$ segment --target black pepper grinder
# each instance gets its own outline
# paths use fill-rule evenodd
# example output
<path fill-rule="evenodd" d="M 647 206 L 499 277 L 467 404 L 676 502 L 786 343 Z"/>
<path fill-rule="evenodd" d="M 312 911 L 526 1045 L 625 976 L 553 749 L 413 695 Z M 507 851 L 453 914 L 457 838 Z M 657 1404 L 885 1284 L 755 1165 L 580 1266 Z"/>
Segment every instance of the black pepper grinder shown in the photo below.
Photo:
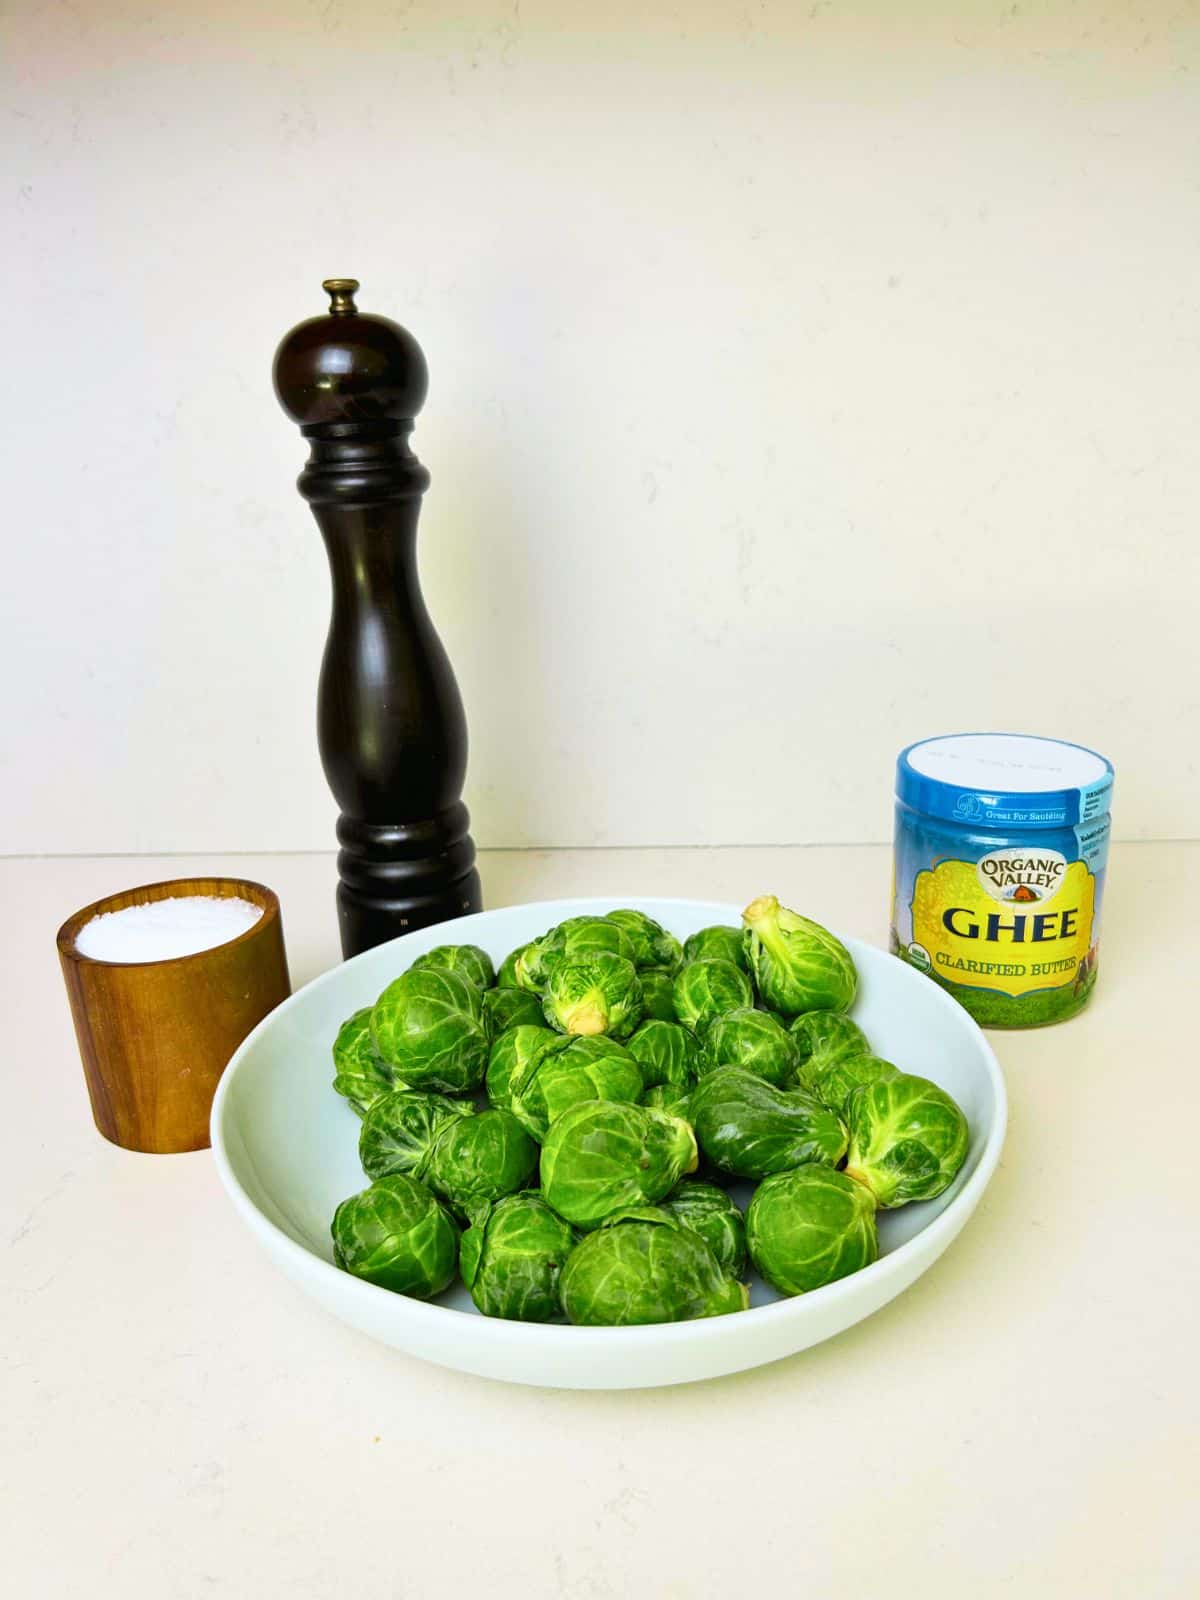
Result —
<path fill-rule="evenodd" d="M 341 812 L 337 826 L 339 885 L 337 900 L 343 954 L 348 957 L 414 928 L 481 909 L 481 892 L 467 810 L 460 799 L 468 752 L 465 716 L 453 672 L 422 599 L 416 567 L 416 526 L 429 474 L 409 449 L 408 438 L 429 386 L 426 361 L 414 337 L 393 321 L 356 310 L 353 279 L 329 279 L 322 285 L 331 297 L 330 313 L 302 322 L 283 339 L 274 358 L 274 384 L 280 403 L 310 443 L 311 452 L 297 486 L 311 506 L 328 549 L 334 600 L 318 693 L 318 741 L 325 774 Z"/>

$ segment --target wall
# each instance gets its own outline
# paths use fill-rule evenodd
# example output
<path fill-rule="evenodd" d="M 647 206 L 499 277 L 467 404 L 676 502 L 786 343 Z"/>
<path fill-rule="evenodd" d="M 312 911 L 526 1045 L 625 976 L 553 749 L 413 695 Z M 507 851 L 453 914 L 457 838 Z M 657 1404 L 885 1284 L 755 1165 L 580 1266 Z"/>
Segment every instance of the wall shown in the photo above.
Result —
<path fill-rule="evenodd" d="M 459 674 L 473 731 L 469 795 L 480 843 L 494 846 L 840 841 L 887 837 L 894 752 L 922 733 L 989 726 L 1055 733 L 1102 748 L 1117 762 L 1120 834 L 1166 838 L 1196 833 L 1200 287 L 1199 35 L 1194 4 L 651 4 L 532 0 L 289 5 L 262 0 L 14 0 L 2 25 L 7 132 L 0 149 L 8 270 L 3 316 L 7 583 L 0 597 L 0 849 L 9 852 L 325 848 L 333 814 L 316 759 L 312 700 L 328 600 L 321 541 L 292 485 L 305 451 L 269 389 L 272 348 L 290 324 L 321 309 L 323 275 L 361 277 L 360 305 L 404 320 L 427 350 L 433 386 L 413 444 L 433 473 L 420 544 L 426 592 Z"/>

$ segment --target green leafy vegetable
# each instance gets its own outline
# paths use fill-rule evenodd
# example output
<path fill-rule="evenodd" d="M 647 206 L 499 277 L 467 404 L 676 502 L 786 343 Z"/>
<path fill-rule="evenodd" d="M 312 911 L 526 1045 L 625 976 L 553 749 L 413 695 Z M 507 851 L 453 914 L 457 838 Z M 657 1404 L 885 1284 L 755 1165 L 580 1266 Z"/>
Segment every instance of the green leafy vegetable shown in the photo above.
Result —
<path fill-rule="evenodd" d="M 844 1119 L 848 1116 L 849 1100 L 858 1087 L 899 1077 L 899 1069 L 893 1064 L 881 1058 L 868 1054 L 849 1058 L 838 1062 L 818 1076 L 805 1076 L 802 1071 L 801 1082 L 813 1089 L 820 1099 Z"/>
<path fill-rule="evenodd" d="M 645 1086 L 650 1088 L 667 1084 L 688 1090 L 696 1082 L 698 1053 L 694 1036 L 680 1024 L 657 1020 L 643 1022 L 629 1040 L 628 1049 L 640 1066 Z"/>
<path fill-rule="evenodd" d="M 817 1010 L 795 1018 L 790 1030 L 800 1057 L 797 1079 L 800 1085 L 809 1089 L 844 1118 L 850 1094 L 857 1086 L 896 1076 L 898 1068 L 872 1054 L 866 1034 L 845 1014 Z"/>
<path fill-rule="evenodd" d="M 509 953 L 505 958 L 497 972 L 496 985 L 500 988 L 519 988 L 517 969 L 518 962 L 528 947 L 524 945 L 518 947 Z"/>
<path fill-rule="evenodd" d="M 395 1068 L 395 1076 L 408 1087 L 455 1093 L 474 1089 L 481 1082 L 487 1061 L 488 1043 L 482 1020 L 482 992 L 473 984 L 447 970 L 430 968 L 406 971 L 383 991 L 371 1013 L 371 1034 L 381 1057 Z"/>
<path fill-rule="evenodd" d="M 394 1071 L 381 1057 L 375 1047 L 370 1028 L 372 1008 L 366 1007 L 354 1013 L 339 1029 L 332 1051 L 335 1068 L 334 1089 L 343 1095 L 361 1118 L 377 1099 L 391 1090 L 394 1084 Z"/>
<path fill-rule="evenodd" d="M 500 1319 L 602 1326 L 676 1321 L 745 1310 L 747 1252 L 764 1280 L 784 1295 L 810 1292 L 877 1259 L 876 1209 L 939 1196 L 963 1168 L 970 1136 L 962 1111 L 944 1090 L 879 1058 L 848 1013 L 858 990 L 853 958 L 829 931 L 764 895 L 746 907 L 743 929 L 713 925 L 680 942 L 653 918 L 631 908 L 569 918 L 509 954 L 496 974 L 482 946 L 449 943 L 430 951 L 341 1026 L 334 1044 L 335 1086 L 362 1118 L 358 1152 L 372 1185 L 338 1206 L 332 1225 L 336 1264 L 387 1289 L 426 1298 L 440 1294 L 458 1268 L 479 1312 Z M 739 1179 L 756 1185 L 745 1217 L 725 1184 L 742 1199 Z"/>
<path fill-rule="evenodd" d="M 481 1213 L 461 1240 L 461 1274 L 477 1308 L 486 1316 L 529 1322 L 550 1322 L 562 1320 L 558 1291 L 559 1275 L 575 1243 L 575 1231 L 536 1194 L 529 1192 L 503 1197 Z"/>
<path fill-rule="evenodd" d="M 673 1022 L 677 1020 L 674 1007 L 673 990 L 674 972 L 663 968 L 645 968 L 638 972 L 643 991 L 644 1016 L 649 1019 Z"/>
<path fill-rule="evenodd" d="M 849 951 L 826 928 L 781 906 L 776 897 L 768 894 L 753 901 L 744 910 L 746 956 L 760 995 L 766 1005 L 788 1017 L 815 1010 L 845 1011 L 854 1003 L 858 977 Z"/>
<path fill-rule="evenodd" d="M 584 916 L 566 920 L 526 947 L 517 963 L 517 977 L 521 986 L 539 992 L 545 991 L 557 966 L 563 963 L 578 963 L 601 953 L 623 958 L 635 967 L 635 946 L 626 931 L 613 921 L 601 916 Z"/>
<path fill-rule="evenodd" d="M 702 1078 L 692 1096 L 691 1107 L 695 1135 L 706 1157 L 720 1169 L 740 1177 L 756 1179 L 809 1162 L 836 1165 L 846 1152 L 846 1129 L 838 1117 L 806 1089 L 780 1090 L 748 1072 L 724 1067 Z"/>
<path fill-rule="evenodd" d="M 752 1007 L 754 997 L 750 982 L 745 973 L 732 963 L 723 959 L 705 959 L 685 964 L 676 975 L 673 987 L 673 999 L 679 1022 L 699 1035 L 719 1017 L 732 1011 Z"/>
<path fill-rule="evenodd" d="M 543 1026 L 521 1024 L 499 1036 L 491 1047 L 486 1072 L 486 1093 L 493 1106 L 505 1109 L 511 1108 L 512 1083 L 528 1066 L 547 1051 L 565 1048 L 567 1042 L 562 1035 Z"/>
<path fill-rule="evenodd" d="M 672 971 L 682 962 L 682 951 L 678 940 L 657 922 L 642 912 L 631 909 L 618 909 L 608 913 L 606 919 L 622 928 L 629 938 L 634 951 L 634 964 L 639 969 L 660 969 Z"/>
<path fill-rule="evenodd" d="M 717 1185 L 688 1178 L 680 1183 L 662 1203 L 662 1207 L 683 1225 L 699 1235 L 711 1249 L 723 1272 L 729 1277 L 740 1278 L 745 1270 L 747 1252 L 745 1222 L 742 1213 L 729 1195 Z"/>
<path fill-rule="evenodd" d="M 697 1165 L 696 1143 L 690 1126 L 682 1120 L 642 1106 L 600 1101 L 575 1105 L 551 1124 L 542 1149 L 540 1168 L 542 1195 L 555 1211 L 577 1227 L 588 1231 L 621 1207 L 653 1203 L 668 1194 L 680 1177 Z"/>
<path fill-rule="evenodd" d="M 643 1088 L 642 1072 L 630 1052 L 610 1037 L 577 1037 L 563 1040 L 564 1049 L 541 1051 L 511 1082 L 511 1110 L 534 1139 L 544 1140 L 551 1124 L 570 1107 L 583 1102 L 601 1100 L 634 1103 L 640 1099 Z"/>
<path fill-rule="evenodd" d="M 762 1278 L 786 1295 L 808 1292 L 859 1270 L 877 1260 L 878 1250 L 874 1202 L 866 1189 L 830 1167 L 807 1165 L 766 1178 L 755 1191 L 745 1217 L 750 1255 Z"/>
<path fill-rule="evenodd" d="M 858 1088 L 851 1094 L 847 1112 L 850 1137 L 846 1174 L 868 1188 L 879 1206 L 889 1208 L 938 1196 L 951 1184 L 965 1161 L 969 1144 L 969 1128 L 961 1109 L 949 1094 L 928 1080 L 912 1075 L 901 1074 Z"/>
<path fill-rule="evenodd" d="M 644 1092 L 641 1103 L 646 1107 L 663 1112 L 690 1122 L 691 1089 L 672 1084 L 654 1085 Z"/>
<path fill-rule="evenodd" d="M 489 989 L 497 980 L 491 959 L 483 949 L 474 944 L 440 946 L 419 957 L 412 964 L 410 971 L 429 969 L 449 971 L 475 985 L 482 990 Z"/>
<path fill-rule="evenodd" d="M 537 1168 L 538 1146 L 509 1110 L 489 1109 L 446 1125 L 432 1145 L 421 1174 L 433 1191 L 461 1217 L 470 1217 L 477 1208 L 525 1187 Z"/>
<path fill-rule="evenodd" d="M 736 1067 L 754 1074 L 779 1087 L 794 1076 L 799 1063 L 797 1048 L 789 1033 L 770 1013 L 750 1008 L 741 1008 L 714 1019 L 703 1035 L 698 1073 L 703 1076 L 723 1067 Z"/>
<path fill-rule="evenodd" d="M 482 1003 L 482 1020 L 489 1041 L 494 1041 L 505 1032 L 520 1025 L 540 1026 L 544 1019 L 541 1005 L 537 996 L 531 992 L 512 987 L 497 987 L 484 992 Z"/>
<path fill-rule="evenodd" d="M 426 1092 L 398 1090 L 381 1097 L 367 1112 L 360 1131 L 359 1158 L 369 1178 L 378 1179 L 396 1173 L 407 1173 L 419 1177 L 432 1145 L 448 1123 L 473 1114 L 473 1108 L 469 1103 Z"/>
<path fill-rule="evenodd" d="M 701 930 L 685 940 L 683 947 L 683 959 L 685 963 L 714 959 L 727 960 L 748 973 L 749 969 L 744 950 L 743 930 L 730 926 L 715 925 Z"/>
<path fill-rule="evenodd" d="M 647 1207 L 622 1210 L 579 1244 L 568 1259 L 560 1281 L 561 1302 L 570 1322 L 579 1325 L 604 1326 L 639 1325 L 687 1320 L 739 1311 L 748 1307 L 747 1287 L 726 1277 L 711 1250 L 700 1237 L 663 1210 Z"/>
<path fill-rule="evenodd" d="M 589 1036 L 605 1033 L 621 1040 L 633 1032 L 643 1015 L 642 987 L 632 962 L 619 955 L 604 951 L 579 959 L 554 963 L 544 997 L 543 1010 L 549 1025 L 565 1033 Z"/>
<path fill-rule="evenodd" d="M 458 1228 L 425 1185 L 402 1173 L 382 1179 L 338 1205 L 331 1227 L 335 1264 L 344 1270 L 388 1290 L 426 1300 L 444 1290 L 455 1275 L 458 1252 Z"/>
<path fill-rule="evenodd" d="M 834 1065 L 856 1056 L 871 1054 L 871 1047 L 866 1036 L 854 1021 L 844 1013 L 826 1010 L 817 1010 L 802 1014 L 791 1021 L 789 1030 L 796 1045 L 801 1076 L 807 1079 L 808 1073 L 817 1078 Z"/>

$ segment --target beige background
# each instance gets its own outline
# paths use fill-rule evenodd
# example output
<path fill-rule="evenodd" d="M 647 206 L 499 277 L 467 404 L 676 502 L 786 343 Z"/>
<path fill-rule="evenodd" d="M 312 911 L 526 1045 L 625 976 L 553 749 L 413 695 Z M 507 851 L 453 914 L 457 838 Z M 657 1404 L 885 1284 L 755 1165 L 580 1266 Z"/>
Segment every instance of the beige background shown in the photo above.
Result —
<path fill-rule="evenodd" d="M 312 700 L 328 600 L 321 540 L 291 486 L 305 452 L 269 391 L 271 351 L 288 325 L 320 309 L 322 275 L 361 276 L 364 304 L 410 324 L 427 350 L 434 382 L 413 443 L 434 474 L 420 547 L 427 593 L 459 673 L 473 732 L 469 795 L 480 843 L 493 846 L 883 840 L 896 748 L 923 733 L 988 726 L 1057 733 L 1102 748 L 1118 765 L 1118 833 L 1160 839 L 1195 833 L 1200 347 L 1199 35 L 1195 5 L 643 3 L 511 0 L 272 4 L 267 0 L 16 0 L 5 8 L 0 201 L 10 266 L 4 301 L 6 582 L 0 597 L 0 848 L 9 851 L 326 848 L 333 814 L 316 759 Z"/>

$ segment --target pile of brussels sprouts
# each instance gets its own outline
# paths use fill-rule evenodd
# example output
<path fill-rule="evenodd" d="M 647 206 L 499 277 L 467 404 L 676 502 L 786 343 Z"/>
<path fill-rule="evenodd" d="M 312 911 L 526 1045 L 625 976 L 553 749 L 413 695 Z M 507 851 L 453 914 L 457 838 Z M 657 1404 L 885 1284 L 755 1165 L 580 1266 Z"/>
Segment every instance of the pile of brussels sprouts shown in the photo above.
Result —
<path fill-rule="evenodd" d="M 604 1326 L 676 1321 L 745 1310 L 747 1256 L 764 1280 L 786 1296 L 807 1292 L 854 1272 L 877 1258 L 876 1211 L 942 1194 L 966 1159 L 969 1129 L 960 1108 L 942 1089 L 879 1058 L 849 1015 L 858 980 L 850 952 L 825 929 L 764 895 L 745 908 L 743 928 L 708 927 L 683 942 L 638 910 L 572 918 L 509 955 L 496 974 L 488 954 L 473 945 L 442 946 L 424 956 L 340 1028 L 334 1047 L 335 1087 L 363 1118 L 358 1152 L 371 1185 L 338 1206 L 332 1225 L 335 1261 L 344 1271 L 419 1299 L 438 1295 L 459 1272 L 480 1312 L 498 1318 Z M 739 1179 L 756 1184 L 744 1215 L 724 1186 Z"/>

